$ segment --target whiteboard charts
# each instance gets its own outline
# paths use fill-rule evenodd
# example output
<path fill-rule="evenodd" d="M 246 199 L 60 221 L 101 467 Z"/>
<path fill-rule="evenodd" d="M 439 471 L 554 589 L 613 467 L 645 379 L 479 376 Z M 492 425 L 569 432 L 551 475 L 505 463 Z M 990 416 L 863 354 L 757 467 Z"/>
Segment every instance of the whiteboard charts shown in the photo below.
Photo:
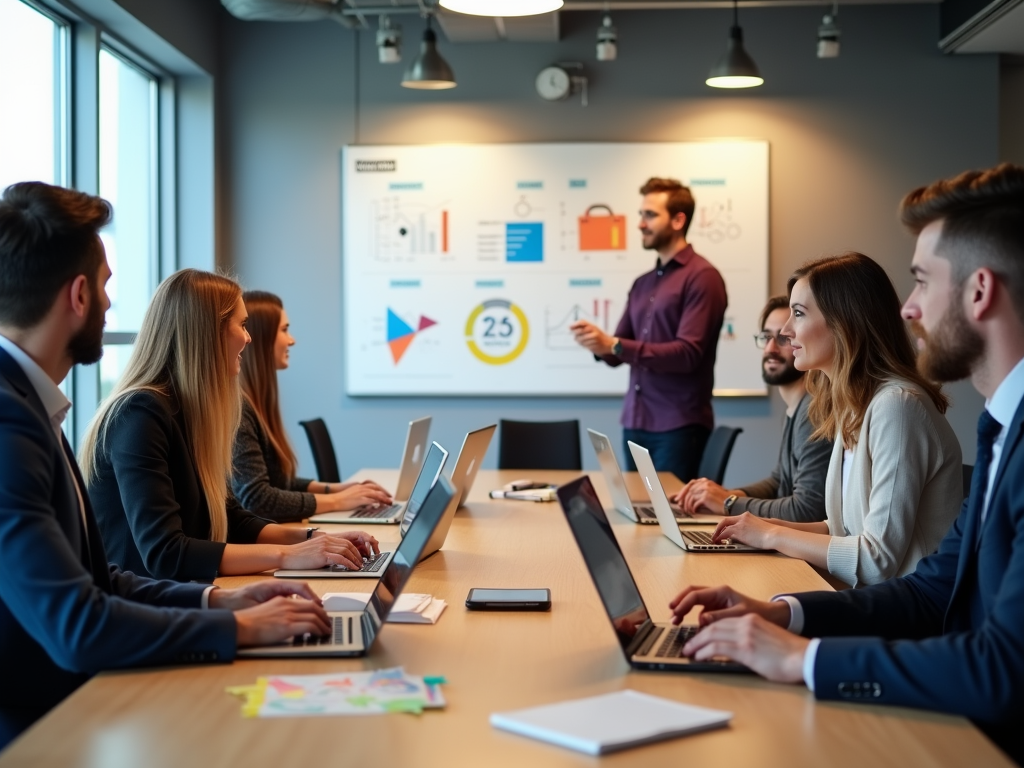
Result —
<path fill-rule="evenodd" d="M 685 143 L 609 144 L 533 144 L 346 147 L 343 151 L 343 214 L 344 314 L 349 395 L 621 395 L 628 382 L 628 366 L 609 368 L 575 343 L 567 327 L 582 318 L 614 334 L 634 279 L 654 266 L 656 253 L 642 249 L 637 229 L 640 186 L 651 176 L 674 177 L 692 189 L 697 205 L 688 236 L 696 251 L 710 260 L 725 278 L 730 303 L 718 346 L 715 395 L 754 395 L 767 393 L 760 376 L 760 354 L 751 340 L 768 290 L 768 144 L 756 141 L 710 141 Z"/>

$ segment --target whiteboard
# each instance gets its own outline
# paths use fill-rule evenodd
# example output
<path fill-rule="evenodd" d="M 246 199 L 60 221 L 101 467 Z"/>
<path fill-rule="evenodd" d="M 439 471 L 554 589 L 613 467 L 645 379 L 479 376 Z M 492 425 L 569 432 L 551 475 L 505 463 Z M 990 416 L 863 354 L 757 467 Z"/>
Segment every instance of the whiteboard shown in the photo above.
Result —
<path fill-rule="evenodd" d="M 697 208 L 687 237 L 697 251 L 715 265 L 726 280 L 729 304 L 717 351 L 715 395 L 767 395 L 753 338 L 768 291 L 768 144 L 757 140 L 677 143 L 435 145 L 431 146 L 354 146 L 343 148 L 343 253 L 347 391 L 351 395 L 621 395 L 628 384 L 628 365 L 611 368 L 574 343 L 567 325 L 577 318 L 590 320 L 613 334 L 634 279 L 654 267 L 656 252 L 643 250 L 638 231 L 639 188 L 650 176 L 675 177 L 692 189 Z"/>

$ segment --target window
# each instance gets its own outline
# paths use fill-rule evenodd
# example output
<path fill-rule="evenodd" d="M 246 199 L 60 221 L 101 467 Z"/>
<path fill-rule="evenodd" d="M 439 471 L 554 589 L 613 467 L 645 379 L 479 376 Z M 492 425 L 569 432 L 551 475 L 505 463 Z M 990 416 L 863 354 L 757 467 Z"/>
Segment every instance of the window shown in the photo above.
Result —
<path fill-rule="evenodd" d="M 67 25 L 20 0 L 0 0 L 0 133 L 0 190 L 17 181 L 35 180 L 59 184 L 66 183 L 67 153 L 66 107 L 67 85 Z"/>
<path fill-rule="evenodd" d="M 106 316 L 105 351 L 99 367 L 101 399 L 107 395 L 123 372 L 131 351 L 131 346 L 158 280 L 159 270 L 158 182 L 158 79 L 109 49 L 99 51 L 99 194 L 114 206 L 114 220 L 101 234 L 113 275 L 106 288 L 112 305 Z"/>

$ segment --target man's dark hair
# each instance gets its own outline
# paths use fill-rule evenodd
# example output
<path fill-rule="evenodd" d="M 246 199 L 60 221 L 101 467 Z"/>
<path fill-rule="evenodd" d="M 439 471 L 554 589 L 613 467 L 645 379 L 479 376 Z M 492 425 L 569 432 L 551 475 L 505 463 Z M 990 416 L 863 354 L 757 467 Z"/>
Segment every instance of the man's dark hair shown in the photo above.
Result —
<path fill-rule="evenodd" d="M 769 298 L 761 313 L 760 317 L 759 328 L 763 331 L 769 315 L 776 310 L 783 309 L 789 310 L 789 298 L 785 295 L 779 295 Z"/>
<path fill-rule="evenodd" d="M 79 275 L 85 275 L 94 281 L 98 273 L 103 253 L 97 237 L 99 229 L 111 221 L 112 208 L 104 199 L 77 191 L 38 182 L 23 182 L 9 186 L 0 198 L 0 323 L 20 328 L 30 328 L 37 324 L 49 311 L 62 287 Z"/>
<path fill-rule="evenodd" d="M 991 169 L 965 172 L 951 179 L 941 180 L 913 191 L 904 198 L 900 207 L 900 216 L 903 224 L 916 234 L 934 221 L 942 220 L 942 231 L 935 253 L 951 261 L 954 284 L 962 286 L 967 277 L 977 269 L 984 267 L 990 268 L 1006 288 L 1020 317 L 1024 311 L 1024 167 L 1003 163 Z"/>
<path fill-rule="evenodd" d="M 676 179 L 652 177 L 640 188 L 640 193 L 644 195 L 663 192 L 667 193 L 666 208 L 672 218 L 679 213 L 687 215 L 682 231 L 685 236 L 692 222 L 695 206 L 695 201 L 689 188 L 684 186 Z"/>

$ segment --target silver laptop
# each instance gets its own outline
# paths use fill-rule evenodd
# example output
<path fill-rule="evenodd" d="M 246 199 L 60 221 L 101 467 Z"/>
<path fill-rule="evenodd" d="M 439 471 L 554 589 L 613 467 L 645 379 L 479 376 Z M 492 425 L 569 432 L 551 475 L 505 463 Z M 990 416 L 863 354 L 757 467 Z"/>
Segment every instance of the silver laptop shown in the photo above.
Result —
<path fill-rule="evenodd" d="M 336 564 L 317 569 L 307 569 L 297 570 L 285 569 L 276 571 L 274 575 L 280 578 L 379 578 L 390 560 L 392 553 L 381 551 L 370 557 L 364 557 L 362 567 L 358 570 L 352 570 Z M 447 451 L 435 441 L 431 446 L 423 463 L 410 499 L 404 506 L 406 510 L 406 519 L 411 523 L 420 507 L 440 476 L 448 455 Z M 404 525 L 403 529 L 408 530 L 409 525 Z"/>
<path fill-rule="evenodd" d="M 653 670 L 735 672 L 751 671 L 744 666 L 730 660 L 712 660 L 698 661 L 682 655 L 682 647 L 699 629 L 695 626 L 674 626 L 669 623 L 653 623 L 613 532 L 607 516 L 589 478 L 585 476 L 558 489 L 557 494 L 564 513 L 627 661 L 633 668 Z"/>
<path fill-rule="evenodd" d="M 405 501 L 412 498 L 413 489 L 420 475 L 427 451 L 427 441 L 432 417 L 425 417 L 420 419 L 410 422 L 396 491 L 392 505 L 369 505 L 352 510 L 328 512 L 310 517 L 310 522 L 321 523 L 396 524 L 400 522 L 406 507 Z"/>
<path fill-rule="evenodd" d="M 455 495 L 455 491 L 446 478 L 440 477 L 422 504 L 415 523 L 398 546 L 392 559 L 383 572 L 364 611 L 329 612 L 333 632 L 327 636 L 300 635 L 283 644 L 239 649 L 237 656 L 281 657 L 298 656 L 363 656 L 370 650 L 396 600 L 404 588 L 424 547 Z"/>
<path fill-rule="evenodd" d="M 587 430 L 612 499 L 614 509 L 635 522 L 642 524 L 657 525 L 658 521 L 652 504 L 633 501 L 630 497 L 612 446 L 608 436 L 591 429 Z M 717 524 L 720 516 L 705 514 L 687 516 L 678 505 L 671 504 L 671 508 L 678 524 Z"/>
<path fill-rule="evenodd" d="M 648 450 L 629 440 L 628 446 L 649 493 L 662 533 L 679 547 L 689 552 L 764 552 L 768 551 L 737 542 L 726 540 L 717 543 L 712 540 L 712 530 L 680 529 L 675 519 Z"/>
<path fill-rule="evenodd" d="M 421 560 L 438 551 L 443 546 L 455 515 L 463 500 L 467 497 L 479 467 L 488 449 L 492 437 L 496 429 L 496 424 L 467 433 L 449 480 L 455 489 L 455 496 L 445 511 L 443 516 L 423 550 Z M 411 508 L 403 520 L 401 530 L 403 537 L 409 529 L 417 514 Z"/>

